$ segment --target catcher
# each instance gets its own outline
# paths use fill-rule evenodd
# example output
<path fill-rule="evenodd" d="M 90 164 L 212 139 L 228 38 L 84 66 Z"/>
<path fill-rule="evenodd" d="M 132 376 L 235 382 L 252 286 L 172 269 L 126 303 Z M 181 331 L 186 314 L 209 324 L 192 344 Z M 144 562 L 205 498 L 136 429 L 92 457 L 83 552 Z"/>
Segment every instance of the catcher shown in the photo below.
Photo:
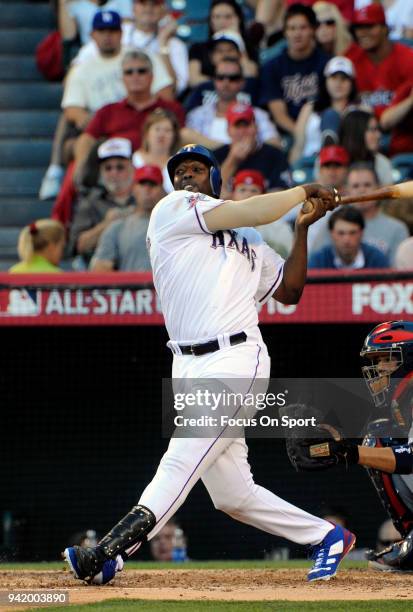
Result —
<path fill-rule="evenodd" d="M 402 534 L 404 539 L 378 552 L 368 551 L 369 567 L 384 571 L 413 571 L 413 344 L 413 323 L 406 321 L 384 322 L 376 327 L 366 337 L 360 354 L 362 359 L 362 371 L 379 417 L 368 424 L 367 433 L 361 445 L 341 437 L 340 432 L 329 424 L 321 424 L 306 437 L 302 429 L 288 430 L 286 442 L 288 456 L 296 470 L 311 471 L 328 469 L 340 463 L 362 465 L 366 468 L 381 501 L 398 531 Z M 295 418 L 304 418 L 317 412 L 303 404 L 294 404 L 280 410 L 280 414 Z"/>

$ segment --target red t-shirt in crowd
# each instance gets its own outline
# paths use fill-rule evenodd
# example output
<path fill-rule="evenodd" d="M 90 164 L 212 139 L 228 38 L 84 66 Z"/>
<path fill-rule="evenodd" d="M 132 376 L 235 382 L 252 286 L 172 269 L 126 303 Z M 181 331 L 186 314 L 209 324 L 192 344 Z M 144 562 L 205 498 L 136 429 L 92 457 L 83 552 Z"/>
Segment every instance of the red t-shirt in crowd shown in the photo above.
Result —
<path fill-rule="evenodd" d="M 399 43 L 393 43 L 391 52 L 383 61 L 378 64 L 373 63 L 366 52 L 356 44 L 351 45 L 346 54 L 347 57 L 352 60 L 356 71 L 356 85 L 361 97 L 363 103 L 373 107 L 378 117 L 391 102 L 397 89 L 408 80 L 411 80 L 413 73 L 413 50 Z"/>
<path fill-rule="evenodd" d="M 175 113 L 180 125 L 184 126 L 185 114 L 183 108 L 178 102 L 164 100 L 158 97 L 153 103 L 142 110 L 138 110 L 129 103 L 127 99 L 107 105 L 98 110 L 93 117 L 86 128 L 85 133 L 97 139 L 104 138 L 121 137 L 129 139 L 132 143 L 133 151 L 137 150 L 141 146 L 142 127 L 147 116 L 157 108 L 165 109 Z"/>
<path fill-rule="evenodd" d="M 410 111 L 403 120 L 391 130 L 390 152 L 391 156 L 402 153 L 409 153 L 413 152 L 413 110 Z M 390 106 L 392 107 L 398 104 L 407 98 L 410 94 L 413 88 L 413 79 L 409 82 L 404 84 L 397 90 Z"/>

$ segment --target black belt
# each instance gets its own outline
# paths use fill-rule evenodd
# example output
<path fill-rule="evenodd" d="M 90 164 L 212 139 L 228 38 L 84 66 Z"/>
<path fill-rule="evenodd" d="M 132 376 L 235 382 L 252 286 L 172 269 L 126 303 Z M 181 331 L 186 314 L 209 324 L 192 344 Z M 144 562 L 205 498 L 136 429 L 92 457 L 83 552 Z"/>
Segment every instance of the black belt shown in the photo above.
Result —
<path fill-rule="evenodd" d="M 188 345 L 178 345 L 183 355 L 191 355 L 198 356 L 209 353 L 217 351 L 221 348 L 217 339 L 215 339 L 207 342 L 203 343 Z M 234 334 L 229 337 L 229 341 L 231 346 L 243 343 L 247 340 L 247 336 L 245 332 L 239 332 L 241 333 Z"/>

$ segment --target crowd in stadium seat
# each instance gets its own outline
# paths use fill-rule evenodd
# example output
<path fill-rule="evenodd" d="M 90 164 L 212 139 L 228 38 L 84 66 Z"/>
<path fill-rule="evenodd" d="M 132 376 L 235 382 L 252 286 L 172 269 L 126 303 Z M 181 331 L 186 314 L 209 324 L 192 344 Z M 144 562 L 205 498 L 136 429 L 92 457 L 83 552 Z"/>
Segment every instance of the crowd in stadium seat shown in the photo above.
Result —
<path fill-rule="evenodd" d="M 52 217 L 64 225 L 68 239 L 66 257 L 76 257 L 75 269 L 124 270 L 149 269 L 144 256 L 144 227 L 155 198 L 173 190 L 166 169 L 166 161 L 182 143 L 195 142 L 212 148 L 222 166 L 223 184 L 222 197 L 238 199 L 243 194 L 276 190 L 314 180 L 336 187 L 340 193 L 362 194 L 368 189 L 413 177 L 413 0 L 343 0 L 294 2 L 290 0 L 211 0 L 208 15 L 192 3 L 169 0 L 56 0 L 58 23 L 64 44 L 79 42 L 80 48 L 65 77 L 61 119 L 56 130 L 51 159 L 38 197 L 55 200 Z M 357 204 L 350 211 L 356 221 L 348 221 L 341 212 L 333 224 L 328 217 L 311 228 L 309 242 L 312 266 L 321 261 L 319 249 L 331 249 L 331 262 L 339 262 L 335 225 L 354 224 L 360 231 L 358 257 L 333 267 L 366 268 L 371 248 L 380 251 L 374 262 L 387 266 L 413 267 L 413 251 L 409 237 L 412 224 L 407 209 L 394 220 L 394 210 L 379 203 Z M 286 257 L 291 246 L 294 212 L 273 228 L 263 229 L 266 239 Z M 206 37 L 197 40 L 195 23 L 204 22 Z M 129 252 L 133 235 L 141 242 L 136 253 Z"/>

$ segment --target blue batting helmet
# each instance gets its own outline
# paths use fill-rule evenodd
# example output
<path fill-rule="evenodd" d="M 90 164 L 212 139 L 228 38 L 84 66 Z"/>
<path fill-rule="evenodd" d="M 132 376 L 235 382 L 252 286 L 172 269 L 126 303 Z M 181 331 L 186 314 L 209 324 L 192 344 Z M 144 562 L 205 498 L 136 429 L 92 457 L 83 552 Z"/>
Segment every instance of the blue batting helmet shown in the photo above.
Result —
<path fill-rule="evenodd" d="M 172 185 L 174 182 L 174 177 L 177 166 L 185 159 L 190 158 L 196 159 L 207 165 L 210 169 L 210 181 L 212 192 L 215 197 L 219 197 L 221 189 L 222 181 L 219 165 L 215 157 L 211 151 L 202 145 L 192 144 L 188 144 L 183 147 L 173 156 L 168 160 L 167 167 L 168 172 Z"/>

